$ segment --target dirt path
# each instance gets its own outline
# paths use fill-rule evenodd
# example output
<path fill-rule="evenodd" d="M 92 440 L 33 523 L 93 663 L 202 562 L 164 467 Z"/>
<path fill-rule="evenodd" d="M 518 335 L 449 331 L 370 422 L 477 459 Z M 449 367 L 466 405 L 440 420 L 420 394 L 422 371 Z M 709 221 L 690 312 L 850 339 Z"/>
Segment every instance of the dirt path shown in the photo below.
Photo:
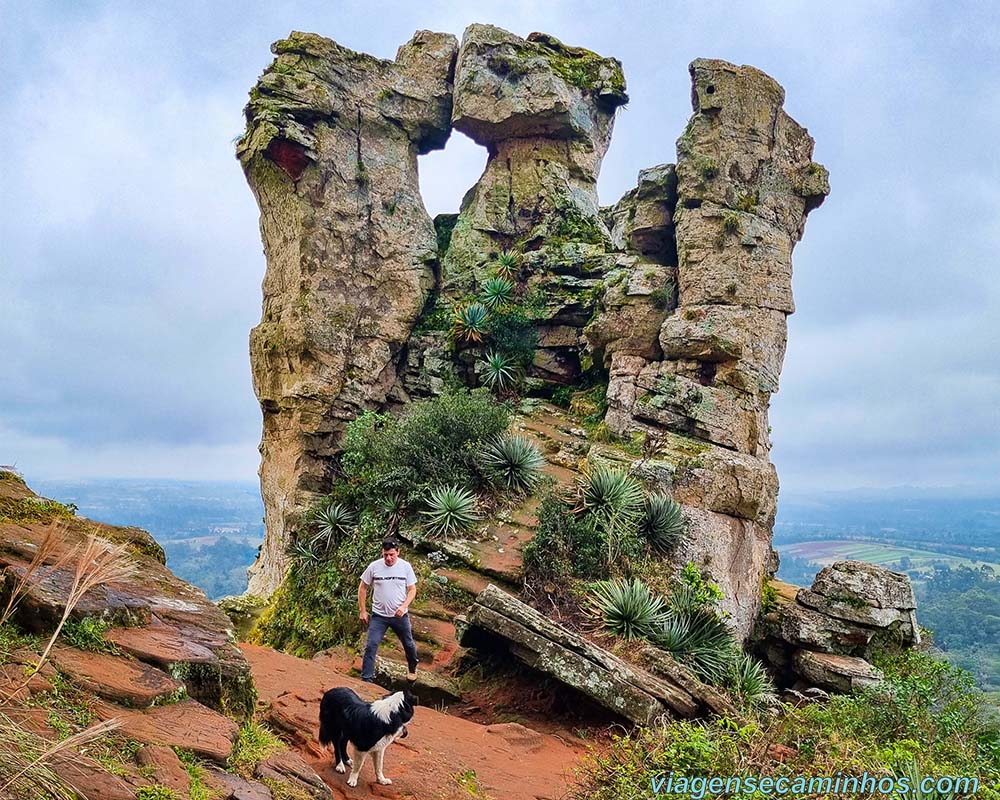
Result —
<path fill-rule="evenodd" d="M 240 645 L 250 664 L 261 700 L 267 707 L 266 716 L 272 725 L 287 735 L 339 798 L 419 798 L 423 800 L 479 797 L 497 800 L 543 800 L 563 797 L 572 781 L 573 770 L 587 750 L 583 742 L 570 736 L 564 739 L 534 731 L 513 722 L 486 726 L 419 706 L 407 738 L 392 745 L 386 755 L 386 775 L 394 780 L 393 786 L 378 786 L 371 765 L 366 765 L 356 790 L 346 786 L 346 777 L 335 772 L 328 754 L 320 750 L 315 738 L 319 700 L 324 690 L 337 686 L 348 686 L 368 700 L 383 695 L 383 690 L 336 672 L 328 662 L 307 661 L 255 645 Z"/>

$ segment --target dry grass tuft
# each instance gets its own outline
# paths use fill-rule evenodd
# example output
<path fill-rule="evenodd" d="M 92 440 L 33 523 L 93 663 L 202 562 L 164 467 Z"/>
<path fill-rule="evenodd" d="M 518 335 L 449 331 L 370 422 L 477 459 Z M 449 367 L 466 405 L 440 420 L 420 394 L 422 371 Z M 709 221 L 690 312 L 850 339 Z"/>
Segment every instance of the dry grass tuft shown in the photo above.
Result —
<path fill-rule="evenodd" d="M 0 797 L 18 796 L 56 800 L 75 800 L 77 793 L 52 771 L 48 764 L 61 753 L 83 746 L 105 736 L 118 728 L 121 724 L 116 720 L 112 719 L 90 727 L 56 743 L 52 743 L 26 730 L 0 710 Z"/>
<path fill-rule="evenodd" d="M 84 542 L 56 557 L 61 529 L 56 522 L 49 528 L 25 571 L 15 578 L 8 601 L 0 617 L 0 624 L 6 623 L 16 611 L 20 601 L 31 587 L 53 571 L 74 563 L 73 572 L 62 617 L 34 668 L 19 687 L 5 696 L 0 696 L 0 798 L 17 797 L 52 800 L 75 800 L 79 794 L 51 769 L 52 760 L 62 753 L 78 748 L 105 736 L 119 727 L 120 723 L 113 719 L 90 727 L 56 743 L 52 743 L 24 728 L 9 715 L 11 701 L 46 662 L 54 644 L 74 609 L 88 592 L 100 586 L 130 578 L 135 575 L 136 565 L 129 553 L 127 544 L 113 544 L 95 535 L 90 535 Z"/>

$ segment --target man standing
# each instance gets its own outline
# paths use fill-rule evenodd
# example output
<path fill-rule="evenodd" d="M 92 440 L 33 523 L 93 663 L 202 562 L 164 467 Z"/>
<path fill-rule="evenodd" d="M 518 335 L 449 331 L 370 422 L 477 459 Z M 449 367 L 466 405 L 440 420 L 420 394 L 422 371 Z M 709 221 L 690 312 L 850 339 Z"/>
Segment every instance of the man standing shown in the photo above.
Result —
<path fill-rule="evenodd" d="M 408 663 L 408 680 L 415 681 L 418 658 L 408 614 L 408 609 L 416 594 L 416 577 L 411 565 L 399 557 L 399 546 L 395 539 L 389 538 L 382 543 L 382 558 L 371 563 L 363 573 L 358 589 L 359 614 L 361 621 L 368 625 L 367 641 L 362 664 L 362 681 L 373 682 L 375 659 L 378 648 L 388 628 L 393 630 L 402 643 Z M 374 582 L 372 610 L 370 621 L 367 609 L 367 590 Z"/>

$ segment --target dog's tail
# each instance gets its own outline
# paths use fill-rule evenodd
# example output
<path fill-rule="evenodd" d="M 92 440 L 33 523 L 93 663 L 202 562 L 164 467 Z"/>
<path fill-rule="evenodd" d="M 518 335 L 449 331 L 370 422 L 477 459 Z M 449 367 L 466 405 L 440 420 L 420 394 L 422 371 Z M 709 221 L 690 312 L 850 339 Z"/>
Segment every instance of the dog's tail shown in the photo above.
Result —
<path fill-rule="evenodd" d="M 320 708 L 319 721 L 319 742 L 324 748 L 328 748 L 333 742 L 333 733 L 330 729 L 328 719 L 329 715 L 324 707 L 326 698 L 325 696 Z"/>

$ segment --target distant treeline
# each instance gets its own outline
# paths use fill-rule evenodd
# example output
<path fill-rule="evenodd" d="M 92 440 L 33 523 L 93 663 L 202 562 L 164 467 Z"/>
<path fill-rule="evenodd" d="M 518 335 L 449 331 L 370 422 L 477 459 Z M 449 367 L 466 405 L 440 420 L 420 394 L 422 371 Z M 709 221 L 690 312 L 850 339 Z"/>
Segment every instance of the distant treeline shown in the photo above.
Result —
<path fill-rule="evenodd" d="M 940 567 L 915 586 L 918 606 L 917 615 L 919 624 L 932 631 L 934 643 L 944 651 L 949 660 L 970 671 L 983 689 L 992 692 L 1000 692 L 1000 578 L 999 571 L 987 566 L 977 569 L 959 565 L 959 567 Z"/>

